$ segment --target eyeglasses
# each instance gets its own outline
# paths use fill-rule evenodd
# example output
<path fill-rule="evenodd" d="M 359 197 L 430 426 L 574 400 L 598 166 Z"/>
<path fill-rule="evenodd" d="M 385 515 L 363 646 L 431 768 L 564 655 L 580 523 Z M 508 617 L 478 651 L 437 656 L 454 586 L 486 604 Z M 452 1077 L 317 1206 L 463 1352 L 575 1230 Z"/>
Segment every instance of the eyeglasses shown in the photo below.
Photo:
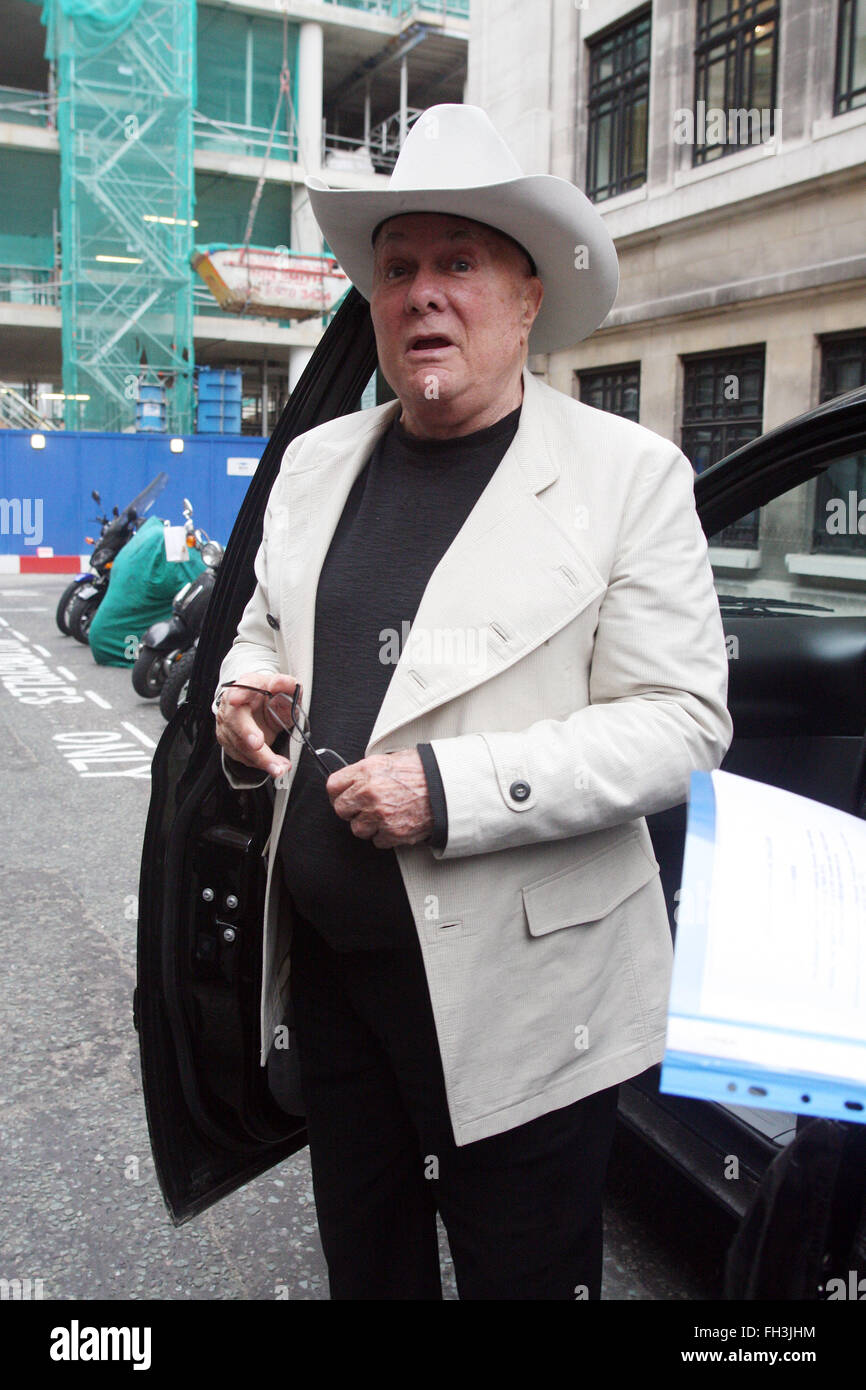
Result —
<path fill-rule="evenodd" d="M 300 686 L 296 685 L 295 690 L 291 696 L 281 692 L 271 693 L 258 687 L 253 687 L 229 680 L 223 688 L 233 687 L 250 691 L 265 696 L 265 709 L 289 735 L 296 730 L 325 778 L 338 769 L 349 765 L 337 752 L 327 748 L 315 748 L 309 733 L 309 718 L 300 705 Z"/>

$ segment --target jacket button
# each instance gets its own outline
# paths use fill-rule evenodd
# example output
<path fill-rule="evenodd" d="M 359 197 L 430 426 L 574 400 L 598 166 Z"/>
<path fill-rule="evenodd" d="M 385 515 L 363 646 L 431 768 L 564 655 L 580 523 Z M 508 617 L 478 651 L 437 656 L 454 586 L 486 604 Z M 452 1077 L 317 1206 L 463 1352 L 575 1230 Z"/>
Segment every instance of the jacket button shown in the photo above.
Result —
<path fill-rule="evenodd" d="M 531 789 L 528 783 L 524 781 L 516 781 L 509 787 L 509 795 L 516 801 L 525 801 L 530 795 Z"/>

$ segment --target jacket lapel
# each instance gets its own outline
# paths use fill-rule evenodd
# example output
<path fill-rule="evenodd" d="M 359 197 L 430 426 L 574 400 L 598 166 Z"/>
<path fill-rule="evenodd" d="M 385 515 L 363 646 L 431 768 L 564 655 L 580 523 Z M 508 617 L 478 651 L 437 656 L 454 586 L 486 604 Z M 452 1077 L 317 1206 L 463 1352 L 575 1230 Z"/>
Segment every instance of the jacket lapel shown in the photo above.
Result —
<path fill-rule="evenodd" d="M 543 386 L 524 368 L 524 399 L 518 431 L 481 496 L 429 578 L 410 631 L 400 634 L 400 653 L 367 746 L 367 755 L 403 725 L 502 672 L 565 625 L 604 590 L 604 580 L 578 545 L 576 528 L 570 535 L 569 519 L 556 520 L 537 496 L 560 476 L 556 432 L 549 424 Z M 302 680 L 306 707 L 311 696 L 316 592 L 322 565 L 351 487 L 400 405 L 395 401 L 374 410 L 351 451 L 343 444 L 323 446 L 313 467 L 288 475 L 285 544 L 280 575 L 281 625 L 294 673 Z"/>

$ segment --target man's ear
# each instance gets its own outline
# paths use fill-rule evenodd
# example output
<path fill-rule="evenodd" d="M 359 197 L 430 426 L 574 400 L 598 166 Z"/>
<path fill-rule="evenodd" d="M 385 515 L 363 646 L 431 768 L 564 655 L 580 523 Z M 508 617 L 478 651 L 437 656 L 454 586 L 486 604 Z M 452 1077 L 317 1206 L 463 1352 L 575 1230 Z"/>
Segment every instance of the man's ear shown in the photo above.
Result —
<path fill-rule="evenodd" d="M 524 288 L 524 302 L 523 323 L 528 333 L 539 312 L 543 299 L 544 289 L 541 279 L 537 276 L 532 276 L 527 279 Z"/>

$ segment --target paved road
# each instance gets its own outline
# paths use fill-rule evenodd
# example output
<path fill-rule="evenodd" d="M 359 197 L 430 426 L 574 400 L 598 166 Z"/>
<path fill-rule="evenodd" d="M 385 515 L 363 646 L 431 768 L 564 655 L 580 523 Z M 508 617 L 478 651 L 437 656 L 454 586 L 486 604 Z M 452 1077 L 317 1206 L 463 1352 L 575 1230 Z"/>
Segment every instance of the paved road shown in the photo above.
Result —
<path fill-rule="evenodd" d="M 0 1277 L 42 1279 L 46 1299 L 327 1299 L 326 1269 L 318 1239 L 307 1150 L 278 1166 L 178 1231 L 169 1222 L 154 1175 L 141 1093 L 137 1040 L 131 1018 L 140 850 L 150 794 L 149 764 L 164 725 L 157 706 L 136 696 L 127 669 L 96 667 L 88 649 L 58 633 L 53 615 L 64 577 L 0 576 L 0 764 L 5 792 L 2 802 L 3 879 L 0 922 L 5 984 L 0 1002 L 4 1063 L 0 1094 L 3 1210 Z M 702 1299 L 716 1297 L 727 1228 L 715 1210 L 626 1135 L 619 1136 L 611 1170 L 603 1296 L 608 1299 Z M 457 1298 L 445 1237 L 440 1229 L 445 1298 Z"/>

